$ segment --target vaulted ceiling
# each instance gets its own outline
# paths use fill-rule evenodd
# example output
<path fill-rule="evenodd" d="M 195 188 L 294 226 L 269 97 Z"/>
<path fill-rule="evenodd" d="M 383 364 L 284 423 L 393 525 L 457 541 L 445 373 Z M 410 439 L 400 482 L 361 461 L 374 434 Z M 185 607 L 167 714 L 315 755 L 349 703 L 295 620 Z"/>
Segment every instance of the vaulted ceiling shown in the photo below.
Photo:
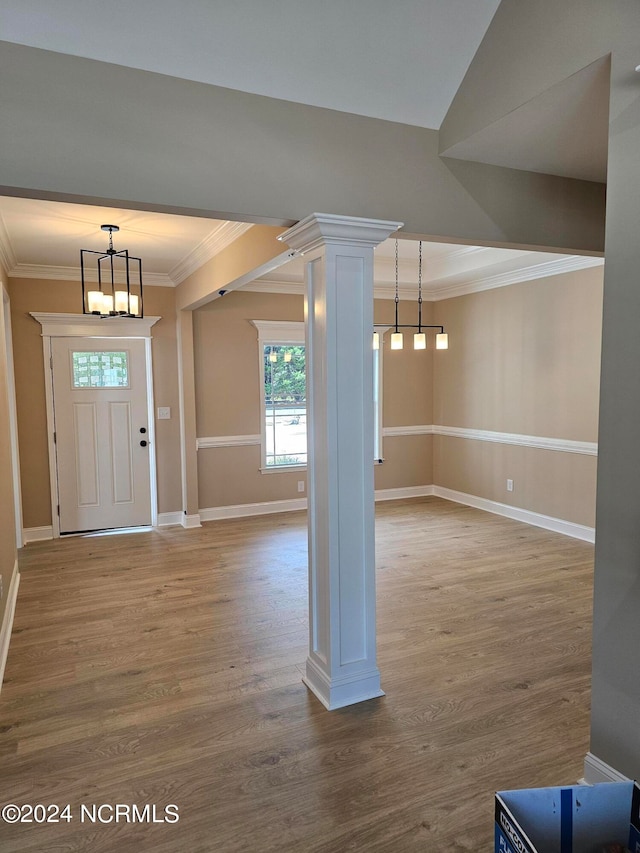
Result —
<path fill-rule="evenodd" d="M 291 101 L 430 128 L 439 128 L 498 7 L 500 0 L 405 0 L 395 6 L 381 0 L 240 0 L 214 3 L 203 0 L 113 0 L 106 6 L 99 0 L 0 0 L 0 39 Z M 122 229 L 115 243 L 144 258 L 146 283 L 175 285 L 249 227 L 242 223 L 16 198 L 0 198 L 0 258 L 11 275 L 77 279 L 79 248 L 104 248 L 100 224 L 112 221 Z M 605 58 L 441 152 L 445 156 L 596 181 L 605 181 L 609 66 Z M 463 292 L 474 278 L 489 286 L 534 276 L 532 269 L 552 271 L 596 262 L 515 250 L 452 246 L 425 243 L 425 288 L 441 297 Z M 400 240 L 400 283 L 406 287 L 414 287 L 417 243 Z M 392 241 L 376 252 L 376 283 L 383 289 L 393 285 Z M 299 286 L 302 276 L 294 261 L 262 284 L 275 289 Z M 118 109 L 106 91 L 101 109 Z"/>

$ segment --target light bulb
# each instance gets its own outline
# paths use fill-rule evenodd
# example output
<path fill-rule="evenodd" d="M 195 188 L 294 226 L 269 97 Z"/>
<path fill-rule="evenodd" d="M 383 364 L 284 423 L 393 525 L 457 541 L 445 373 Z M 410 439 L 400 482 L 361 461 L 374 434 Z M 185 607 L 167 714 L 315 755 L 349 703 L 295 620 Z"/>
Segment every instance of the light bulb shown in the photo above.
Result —
<path fill-rule="evenodd" d="M 436 335 L 436 349 L 443 350 L 448 349 L 448 333 L 440 333 Z"/>
<path fill-rule="evenodd" d="M 130 304 L 130 313 L 133 315 L 138 315 L 139 311 L 139 296 L 131 294 L 129 298 Z"/>
<path fill-rule="evenodd" d="M 121 313 L 128 313 L 128 304 L 127 291 L 121 290 L 117 290 L 115 293 L 115 308 L 116 312 Z"/>
<path fill-rule="evenodd" d="M 380 338 L 379 333 L 375 332 L 373 334 L 373 350 L 379 350 L 380 348 Z"/>
<path fill-rule="evenodd" d="M 102 313 L 107 314 L 111 313 L 114 309 L 114 300 L 113 295 L 106 294 L 102 293 Z"/>
<path fill-rule="evenodd" d="M 403 349 L 403 333 L 392 333 L 391 338 L 391 342 L 390 346 L 392 350 L 399 350 Z"/>
<path fill-rule="evenodd" d="M 90 313 L 101 313 L 103 306 L 103 295 L 101 291 L 89 291 L 87 295 L 88 309 Z"/>
<path fill-rule="evenodd" d="M 423 350 L 427 348 L 426 339 L 426 333 L 414 333 L 414 350 Z"/>

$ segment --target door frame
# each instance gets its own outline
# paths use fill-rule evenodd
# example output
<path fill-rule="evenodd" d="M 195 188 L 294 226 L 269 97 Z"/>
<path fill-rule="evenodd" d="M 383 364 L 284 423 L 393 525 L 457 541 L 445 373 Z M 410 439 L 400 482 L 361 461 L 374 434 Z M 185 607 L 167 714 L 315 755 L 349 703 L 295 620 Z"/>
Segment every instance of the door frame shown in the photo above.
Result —
<path fill-rule="evenodd" d="M 6 354 L 8 393 L 9 423 L 11 450 L 11 461 L 14 503 L 16 543 L 18 549 L 23 547 L 22 497 L 20 467 L 16 402 L 14 365 L 11 322 L 10 299 L 4 281 L 0 281 L 3 302 L 2 319 L 3 324 L 2 337 Z"/>
<path fill-rule="evenodd" d="M 144 339 L 145 345 L 149 446 L 149 468 L 151 499 L 151 525 L 157 526 L 158 510 L 156 447 L 153 388 L 152 341 L 151 328 L 161 317 L 125 318 L 103 318 L 89 315 L 29 312 L 31 316 L 41 325 L 42 329 L 47 425 L 52 524 L 53 539 L 61 537 L 58 510 L 59 501 L 54 430 L 55 424 L 52 373 L 52 357 L 51 338 L 56 337 L 132 339 Z"/>

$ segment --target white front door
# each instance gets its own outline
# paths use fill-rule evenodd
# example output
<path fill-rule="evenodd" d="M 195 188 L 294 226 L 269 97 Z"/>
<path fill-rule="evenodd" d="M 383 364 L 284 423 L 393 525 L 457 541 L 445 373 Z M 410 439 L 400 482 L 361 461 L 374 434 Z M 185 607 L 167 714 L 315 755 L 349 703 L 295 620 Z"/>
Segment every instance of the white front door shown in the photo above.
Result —
<path fill-rule="evenodd" d="M 151 510 L 148 413 L 145 341 L 137 339 L 98 339 L 74 337 L 51 337 L 51 344 L 60 532 L 65 533 L 151 524 Z"/>

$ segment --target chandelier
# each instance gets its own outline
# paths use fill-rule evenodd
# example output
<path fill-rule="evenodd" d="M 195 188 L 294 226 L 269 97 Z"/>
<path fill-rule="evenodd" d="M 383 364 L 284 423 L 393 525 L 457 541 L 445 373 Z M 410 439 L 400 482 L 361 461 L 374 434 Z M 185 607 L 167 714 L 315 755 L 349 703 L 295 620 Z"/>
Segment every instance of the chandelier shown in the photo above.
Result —
<path fill-rule="evenodd" d="M 83 314 L 90 314 L 102 317 L 122 317 L 139 318 L 143 316 L 142 276 L 142 259 L 129 255 L 128 250 L 116 251 L 113 246 L 113 232 L 120 231 L 117 225 L 103 224 L 101 230 L 109 233 L 109 246 L 104 252 L 85 249 L 80 249 Z M 89 281 L 95 289 L 89 289 Z"/>

